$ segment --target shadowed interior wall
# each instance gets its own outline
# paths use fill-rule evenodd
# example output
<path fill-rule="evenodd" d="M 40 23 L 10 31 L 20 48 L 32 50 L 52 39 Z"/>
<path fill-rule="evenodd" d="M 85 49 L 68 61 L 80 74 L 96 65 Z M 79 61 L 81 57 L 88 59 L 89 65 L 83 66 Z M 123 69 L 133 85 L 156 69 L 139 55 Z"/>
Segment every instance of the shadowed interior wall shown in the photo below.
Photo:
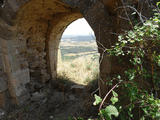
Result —
<path fill-rule="evenodd" d="M 1 14 L 4 20 L 3 21 L 8 23 L 0 25 L 4 28 L 1 29 L 8 28 L 0 35 L 3 37 L 0 42 L 1 42 L 0 56 L 2 60 L 1 70 L 1 74 L 3 74 L 3 82 L 4 86 L 2 89 L 2 96 L 5 90 L 9 90 L 14 103 L 18 103 L 23 102 L 29 98 L 29 91 L 26 87 L 28 84 L 33 87 L 38 84 L 40 86 L 45 84 L 45 82 L 56 76 L 56 68 L 57 52 L 59 41 L 64 30 L 71 22 L 81 17 L 82 16 L 78 10 L 70 7 L 57 0 L 46 0 L 48 1 L 40 0 L 31 0 L 23 4 L 20 8 L 20 2 L 16 2 L 13 4 L 10 0 L 6 4 L 6 8 L 0 8 L 3 10 L 0 12 L 7 10 L 6 12 L 8 15 L 10 10 L 12 15 L 8 17 L 15 21 L 11 21 L 7 16 Z M 5 73 L 7 74 L 7 78 L 5 78 Z M 4 98 L 2 103 L 3 105 Z M 13 11 L 10 9 L 14 9 Z"/>
<path fill-rule="evenodd" d="M 119 4 L 114 0 L 109 0 L 109 3 L 104 0 L 6 0 L 5 4 L 0 6 L 0 76 L 0 81 L 3 86 L 0 86 L 0 106 L 4 105 L 6 101 L 5 96 L 9 93 L 9 97 L 12 102 L 18 104 L 23 103 L 30 98 L 31 89 L 27 89 L 28 85 L 32 87 L 37 86 L 41 87 L 48 81 L 52 78 L 56 78 L 57 56 L 57 52 L 60 38 L 63 32 L 67 26 L 73 21 L 79 18 L 84 17 L 87 21 L 93 30 L 95 34 L 98 47 L 98 50 L 100 54 L 100 75 L 99 84 L 100 92 L 101 96 L 105 96 L 109 88 L 106 84 L 107 81 L 110 81 L 113 75 L 124 71 L 126 64 L 119 64 L 117 62 L 117 58 L 109 56 L 105 51 L 106 48 L 110 48 L 118 39 L 118 35 L 128 29 L 132 27 L 129 23 L 130 23 L 127 17 L 125 8 L 115 10 L 114 4 L 117 7 L 124 4 Z M 141 13 L 148 13 L 149 5 L 150 0 L 142 2 L 144 3 Z M 125 4 L 134 5 L 135 0 L 128 0 Z M 129 16 L 133 11 L 127 9 Z M 132 16 L 129 18 L 139 19 Z M 124 63 L 125 63 L 126 59 L 124 58 Z M 121 19 L 126 17 L 127 19 Z"/>

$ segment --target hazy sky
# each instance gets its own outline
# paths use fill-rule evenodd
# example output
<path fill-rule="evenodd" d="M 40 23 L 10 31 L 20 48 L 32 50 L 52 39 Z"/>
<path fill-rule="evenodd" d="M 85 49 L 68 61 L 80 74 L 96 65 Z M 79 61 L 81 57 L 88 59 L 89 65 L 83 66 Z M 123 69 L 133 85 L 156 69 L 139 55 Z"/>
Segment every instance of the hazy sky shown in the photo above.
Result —
<path fill-rule="evenodd" d="M 71 23 L 66 29 L 63 34 L 64 35 L 90 35 L 92 33 L 93 35 L 93 31 L 87 22 L 84 18 L 80 19 L 79 19 Z"/>

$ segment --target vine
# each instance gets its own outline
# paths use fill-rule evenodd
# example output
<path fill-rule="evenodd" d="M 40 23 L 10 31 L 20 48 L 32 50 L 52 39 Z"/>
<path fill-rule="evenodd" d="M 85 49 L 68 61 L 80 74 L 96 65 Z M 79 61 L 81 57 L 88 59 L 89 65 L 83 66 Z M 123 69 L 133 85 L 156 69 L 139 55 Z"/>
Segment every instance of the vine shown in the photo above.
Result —
<path fill-rule="evenodd" d="M 111 49 L 107 49 L 107 52 L 112 56 L 116 56 L 121 58 L 121 56 L 122 56 L 127 59 L 131 67 L 125 71 L 123 75 L 116 75 L 119 77 L 113 78 L 112 78 L 114 82 L 115 79 L 121 82 L 120 87 L 124 92 L 125 90 L 124 96 L 127 100 L 126 104 L 122 103 L 123 98 L 119 96 L 119 101 L 116 99 L 117 104 L 113 105 L 115 106 L 109 109 L 114 109 L 119 113 L 113 116 L 118 117 L 117 115 L 119 115 L 119 119 L 122 120 L 131 120 L 135 119 L 144 120 L 159 120 L 160 118 L 160 100 L 158 94 L 159 96 L 160 90 L 160 27 L 159 29 L 160 23 L 160 13 L 158 8 L 155 12 L 154 17 L 151 18 L 145 22 L 144 22 L 142 26 L 134 26 L 133 30 L 131 30 L 125 34 L 118 37 L 118 41 Z M 105 112 L 103 109 L 100 112 L 106 120 L 110 120 L 114 117 L 110 117 L 111 113 L 110 113 L 106 110 L 110 105 L 105 108 Z M 160 2 L 158 2 L 157 5 L 158 7 L 160 4 Z M 109 85 L 113 85 L 113 83 L 108 83 Z M 105 115 L 108 114 L 109 118 Z M 113 98 L 111 98 L 112 102 Z M 113 97 L 115 97 L 114 94 Z"/>

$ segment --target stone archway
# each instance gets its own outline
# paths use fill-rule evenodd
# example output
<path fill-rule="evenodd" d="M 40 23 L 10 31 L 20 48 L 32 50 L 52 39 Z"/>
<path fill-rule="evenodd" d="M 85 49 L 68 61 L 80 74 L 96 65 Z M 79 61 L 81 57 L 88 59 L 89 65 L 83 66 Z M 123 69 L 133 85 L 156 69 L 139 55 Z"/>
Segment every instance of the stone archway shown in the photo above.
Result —
<path fill-rule="evenodd" d="M 30 83 L 31 84 L 36 81 L 43 84 L 50 79 L 52 74 L 53 79 L 55 77 L 56 63 L 57 46 L 62 33 L 67 25 L 73 21 L 83 16 L 86 19 L 93 30 L 97 39 L 98 50 L 100 54 L 100 62 L 101 60 L 100 69 L 100 78 L 99 82 L 100 92 L 103 97 L 108 90 L 105 82 L 110 80 L 110 76 L 123 70 L 118 66 L 122 66 L 116 63 L 116 59 L 107 55 L 105 51 L 106 48 L 110 48 L 116 42 L 118 37 L 117 34 L 121 32 L 120 28 L 121 29 L 126 29 L 129 25 L 128 21 L 123 20 L 118 17 L 121 11 L 114 10 L 114 5 L 120 5 L 115 2 L 114 4 L 115 0 L 110 0 L 109 4 L 104 2 L 104 3 L 99 0 L 7 0 L 4 5 L 0 6 L 0 54 L 0 74 L 2 77 L 4 84 L 4 89 L 0 88 L 0 104 L 3 103 L 6 92 L 9 92 L 11 99 L 15 103 L 22 103 L 30 97 L 29 92 L 26 88 L 26 84 Z"/>
<path fill-rule="evenodd" d="M 57 59 L 58 49 L 60 41 L 61 38 L 64 31 L 68 25 L 79 18 L 80 18 L 83 16 L 79 13 L 70 13 L 72 14 L 67 14 L 62 16 L 61 20 L 59 21 L 58 22 L 53 28 L 51 31 L 48 42 L 48 51 L 49 63 L 49 67 L 50 69 L 49 68 L 52 78 L 52 79 L 56 78 L 57 72 Z"/>
<path fill-rule="evenodd" d="M 12 98 L 15 103 L 20 103 L 21 100 L 22 103 L 30 97 L 26 88 L 26 84 L 34 84 L 35 81 L 42 84 L 49 80 L 52 75 L 53 79 L 56 75 L 56 70 L 57 48 L 61 35 L 64 30 L 68 24 L 77 19 L 83 16 L 88 22 L 94 31 L 97 39 L 97 43 L 102 43 L 97 45 L 101 48 L 101 44 L 106 48 L 110 46 L 109 41 L 116 41 L 116 36 L 109 33 L 112 32 L 116 32 L 115 29 L 116 25 L 117 25 L 115 16 L 111 16 L 105 9 L 103 4 L 98 1 L 88 1 L 84 0 L 80 2 L 78 1 L 70 1 L 50 0 L 47 1 L 43 0 L 34 0 L 18 2 L 13 3 L 12 1 L 8 0 L 5 7 L 1 9 L 1 19 L 7 24 L 6 26 L 2 25 L 4 30 L 6 27 L 6 34 L 1 34 L 3 40 L 1 40 L 3 44 L 3 50 L 7 51 L 7 55 L 2 54 L 6 59 L 5 65 L 7 65 L 5 72 L 9 76 L 7 81 L 8 83 L 8 89 L 10 94 Z M 102 64 L 104 66 L 100 66 L 102 80 L 105 79 L 106 75 L 110 73 L 110 62 L 105 62 L 110 59 L 103 59 Z M 103 55 L 103 51 L 99 48 L 99 52 Z M 102 87 L 105 94 L 106 89 L 105 87 Z M 105 86 L 104 84 L 100 82 L 100 86 Z M 8 13 L 7 17 L 5 13 Z M 5 40 L 9 38 L 9 41 Z M 107 68 L 104 67 L 106 64 Z"/>

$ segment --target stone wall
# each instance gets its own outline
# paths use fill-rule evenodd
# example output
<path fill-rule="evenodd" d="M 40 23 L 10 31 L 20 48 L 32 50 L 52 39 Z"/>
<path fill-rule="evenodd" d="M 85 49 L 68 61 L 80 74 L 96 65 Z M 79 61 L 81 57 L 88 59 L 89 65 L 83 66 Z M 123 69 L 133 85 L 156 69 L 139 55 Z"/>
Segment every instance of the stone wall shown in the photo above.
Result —
<path fill-rule="evenodd" d="M 2 59 L 3 61 L 3 58 L 2 53 L 3 55 L 2 50 L 2 46 L 0 46 L 0 61 L 1 59 L 0 64 L 0 107 L 5 107 L 6 103 L 5 104 L 6 99 L 5 95 L 6 97 L 6 92 L 8 88 L 7 83 L 7 77 L 4 71 L 4 66 L 3 68 L 4 65 Z"/>
<path fill-rule="evenodd" d="M 124 70 L 122 64 L 120 65 L 116 62 L 117 58 L 110 57 L 105 51 L 106 48 L 110 48 L 117 40 L 118 34 L 122 33 L 126 30 L 132 27 L 129 20 L 135 19 L 139 20 L 140 17 L 134 16 L 128 16 L 134 11 L 124 7 L 120 6 L 131 5 L 135 7 L 140 4 L 135 4 L 135 0 L 126 1 L 118 3 L 114 0 L 109 0 L 109 3 L 104 0 L 4 0 L 0 8 L 0 106 L 3 106 L 5 100 L 6 92 L 7 90 L 11 98 L 12 102 L 19 104 L 30 98 L 29 90 L 25 87 L 28 85 L 33 87 L 37 84 L 41 86 L 41 85 L 45 85 L 46 82 L 56 77 L 57 61 L 57 57 L 58 47 L 60 40 L 62 34 L 66 27 L 73 21 L 79 18 L 84 17 L 95 32 L 98 49 L 100 55 L 100 77 L 99 81 L 100 93 L 103 97 L 109 89 L 105 82 L 110 80 L 111 76 L 115 73 L 123 72 Z M 149 8 L 149 0 L 142 3 L 146 4 L 138 11 L 142 13 Z M 116 6 L 118 9 L 115 8 L 115 4 Z M 125 63 L 125 57 L 124 60 Z"/>
<path fill-rule="evenodd" d="M 15 11 L 13 9 L 10 5 L 10 4 L 9 0 L 8 2 L 5 2 L 5 6 L 2 8 L 0 8 L 0 12 L 3 14 L 0 14 L 0 39 L 0 59 L 1 63 L 0 68 L 1 66 L 1 71 L 0 78 L 2 82 L 0 88 L 0 89 L 4 89 L 3 87 L 5 87 L 5 92 L 1 93 L 1 99 L 0 101 L 6 101 L 5 98 L 5 96 L 10 96 L 10 100 L 12 103 L 16 103 L 19 104 L 22 102 L 23 102 L 29 98 L 29 94 L 27 94 L 28 92 L 25 87 L 26 84 L 30 81 L 29 74 L 28 63 L 26 59 L 24 57 L 23 53 L 21 52 L 25 47 L 24 43 L 18 40 L 16 36 L 16 29 L 13 25 L 13 21 L 11 21 Z M 2 99 L 3 98 L 2 96 L 4 96 L 4 99 Z"/>
<path fill-rule="evenodd" d="M 56 77 L 57 55 L 58 46 L 60 41 L 61 36 L 64 30 L 67 26 L 69 24 L 73 21 L 81 17 L 81 14 L 76 11 L 76 9 L 71 8 L 68 6 L 56 0 L 54 1 L 50 0 L 43 2 L 44 1 L 35 0 L 31 0 L 31 1 L 27 3 L 18 11 L 15 23 L 16 23 L 17 35 L 17 39 L 23 42 L 25 45 L 23 52 L 25 54 L 24 56 L 27 60 L 29 65 L 30 77 L 30 87 L 34 88 L 38 86 L 40 88 L 45 85 L 45 83 L 52 79 Z"/>
<path fill-rule="evenodd" d="M 5 82 L 7 82 L 8 89 L 13 100 L 12 102 L 17 103 L 19 103 L 24 100 L 28 97 L 30 97 L 26 94 L 28 93 L 25 87 L 26 84 L 30 81 L 29 74 L 29 70 L 27 65 L 27 61 L 24 60 L 24 58 L 19 51 L 20 48 L 23 47 L 17 40 L 7 40 L 0 39 L 0 41 L 2 48 L 2 55 L 4 74 L 2 75 L 7 75 L 7 79 L 5 79 Z M 24 96 L 25 98 L 23 98 Z"/>

